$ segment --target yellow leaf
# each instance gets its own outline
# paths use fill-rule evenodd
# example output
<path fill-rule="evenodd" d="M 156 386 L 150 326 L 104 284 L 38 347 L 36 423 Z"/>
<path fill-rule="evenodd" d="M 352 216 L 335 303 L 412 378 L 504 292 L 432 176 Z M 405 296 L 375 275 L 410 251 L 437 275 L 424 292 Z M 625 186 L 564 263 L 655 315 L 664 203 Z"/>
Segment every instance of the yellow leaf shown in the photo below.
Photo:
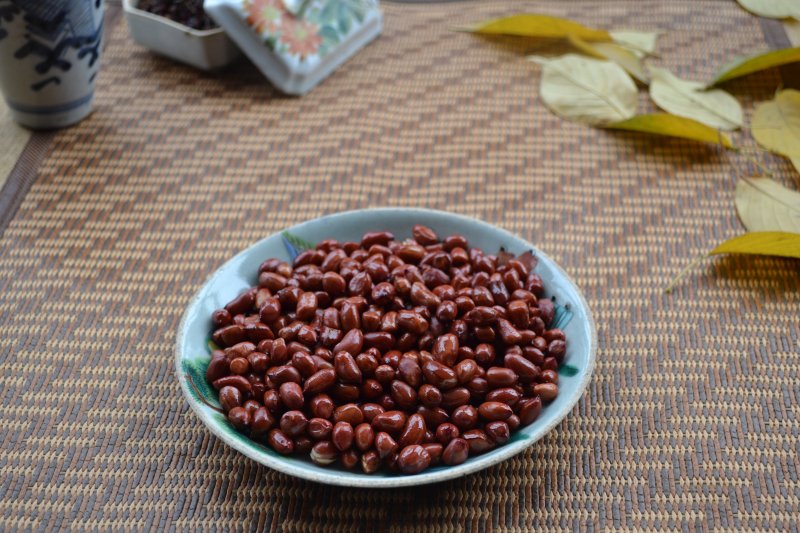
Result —
<path fill-rule="evenodd" d="M 792 158 L 800 157 L 800 91 L 789 89 L 777 92 L 775 99 L 761 104 L 757 106 L 752 118 L 751 129 L 753 136 L 760 145 L 773 152 Z"/>
<path fill-rule="evenodd" d="M 635 84 L 625 71 L 615 63 L 588 58 L 574 54 L 568 54 L 556 59 L 531 56 L 531 60 L 543 66 L 540 88 L 540 93 L 543 101 L 551 111 L 564 118 L 594 125 L 623 120 L 632 117 L 635 113 L 638 98 Z"/>
<path fill-rule="evenodd" d="M 711 86 L 739 77 L 766 69 L 800 61 L 800 47 L 795 48 L 789 48 L 767 52 L 741 58 L 736 58 L 722 67 L 717 73 L 714 78 L 708 85 Z"/>
<path fill-rule="evenodd" d="M 738 214 L 743 224 L 748 231 L 782 231 L 800 234 L 800 193 L 789 189 L 768 178 L 743 178 L 737 183 L 735 201 Z"/>
<path fill-rule="evenodd" d="M 544 38 L 565 38 L 571 34 L 576 35 L 587 41 L 611 41 L 611 36 L 606 30 L 589 28 L 571 20 L 540 14 L 518 14 L 507 17 L 486 21 L 467 28 L 469 32 L 486 35 L 507 35 Z"/>
<path fill-rule="evenodd" d="M 574 35 L 569 35 L 568 40 L 577 49 L 586 54 L 599 59 L 608 59 L 618 64 L 636 79 L 647 86 L 649 78 L 642 65 L 638 57 L 630 50 L 618 44 L 603 42 L 590 43 Z"/>
<path fill-rule="evenodd" d="M 641 58 L 647 55 L 651 55 L 655 53 L 659 32 L 623 31 L 619 31 L 611 30 L 609 33 L 613 42 L 631 49 L 637 57 Z"/>
<path fill-rule="evenodd" d="M 704 142 L 721 144 L 727 148 L 733 148 L 730 138 L 725 134 L 694 120 L 664 113 L 639 115 L 627 120 L 606 125 L 604 127 L 610 129 L 641 132 L 669 136 Z"/>
<path fill-rule="evenodd" d="M 784 232 L 751 232 L 725 241 L 709 252 L 693 261 L 676 276 L 664 291 L 670 293 L 679 280 L 691 269 L 705 258 L 713 255 L 728 254 L 741 254 L 783 257 L 800 259 L 800 234 Z"/>
<path fill-rule="evenodd" d="M 704 90 L 704 86 L 700 83 L 678 78 L 666 69 L 651 67 L 652 81 L 650 87 L 650 94 L 654 102 L 663 109 L 673 114 L 693 119 L 712 127 L 727 130 L 735 130 L 743 125 L 743 111 L 738 101 L 728 93 L 719 89 Z"/>
<path fill-rule="evenodd" d="M 754 14 L 768 18 L 777 18 L 779 19 L 792 17 L 796 19 L 800 20 L 800 3 L 796 0 L 737 0 L 742 7 Z"/>
<path fill-rule="evenodd" d="M 708 253 L 709 256 L 723 254 L 738 254 L 761 255 L 794 258 L 800 258 L 800 234 L 785 232 L 752 232 L 734 238 L 724 242 Z"/>
<path fill-rule="evenodd" d="M 790 159 L 790 160 L 796 170 L 800 173 L 800 156 L 793 156 L 788 158 Z"/>

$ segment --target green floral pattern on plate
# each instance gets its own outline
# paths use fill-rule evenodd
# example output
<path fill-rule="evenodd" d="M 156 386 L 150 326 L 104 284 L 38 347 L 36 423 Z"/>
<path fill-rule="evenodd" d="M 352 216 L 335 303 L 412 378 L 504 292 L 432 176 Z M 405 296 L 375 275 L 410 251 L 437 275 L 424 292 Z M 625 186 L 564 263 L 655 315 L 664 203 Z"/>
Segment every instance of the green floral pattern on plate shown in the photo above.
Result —
<path fill-rule="evenodd" d="M 282 457 L 269 447 L 251 439 L 234 428 L 223 414 L 217 410 L 221 408 L 218 400 L 218 396 L 206 379 L 205 375 L 210 359 L 210 355 L 204 355 L 191 359 L 182 359 L 181 367 L 190 385 L 190 393 L 194 399 L 207 405 L 215 411 L 212 416 L 229 438 L 239 441 L 245 445 L 254 447 L 271 456 L 277 458 Z M 213 343 L 209 342 L 209 354 L 213 349 Z"/>

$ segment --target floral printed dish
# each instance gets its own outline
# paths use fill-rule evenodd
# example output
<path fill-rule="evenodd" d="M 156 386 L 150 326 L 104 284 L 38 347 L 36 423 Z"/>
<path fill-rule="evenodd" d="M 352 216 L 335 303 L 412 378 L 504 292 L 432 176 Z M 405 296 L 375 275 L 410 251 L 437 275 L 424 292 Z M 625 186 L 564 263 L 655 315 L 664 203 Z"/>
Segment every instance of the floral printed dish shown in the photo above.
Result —
<path fill-rule="evenodd" d="M 379 35 L 382 29 L 382 14 L 376 0 L 309 0 L 291 2 L 282 0 L 205 0 L 204 9 L 228 34 L 264 75 L 282 92 L 298 95 L 306 93 L 365 45 Z"/>
<path fill-rule="evenodd" d="M 501 462 L 526 449 L 557 425 L 574 407 L 588 384 L 594 365 L 597 340 L 591 313 L 583 297 L 570 279 L 551 259 L 527 242 L 506 231 L 474 219 L 439 211 L 404 208 L 380 208 L 340 213 L 305 222 L 260 241 L 228 261 L 211 277 L 190 302 L 179 328 L 176 346 L 176 370 L 184 395 L 199 418 L 214 434 L 236 450 L 264 465 L 287 474 L 319 482 L 337 485 L 382 488 L 427 484 L 457 478 Z M 556 310 L 553 323 L 565 332 L 570 341 L 559 374 L 559 394 L 553 402 L 545 406 L 534 422 L 518 430 L 507 444 L 456 466 L 436 466 L 414 476 L 401 476 L 387 472 L 368 474 L 337 468 L 321 467 L 300 456 L 285 456 L 237 431 L 220 411 L 217 393 L 205 379 L 211 353 L 208 342 L 211 326 L 211 313 L 256 282 L 259 265 L 265 258 L 274 257 L 289 261 L 300 251 L 325 238 L 333 238 L 343 241 L 358 240 L 366 230 L 378 228 L 390 231 L 400 238 L 408 238 L 414 224 L 426 225 L 441 235 L 457 233 L 467 236 L 474 245 L 486 250 L 503 248 L 514 255 L 530 250 L 539 258 L 535 272 L 541 276 L 546 288 L 545 296 L 553 300 Z"/>

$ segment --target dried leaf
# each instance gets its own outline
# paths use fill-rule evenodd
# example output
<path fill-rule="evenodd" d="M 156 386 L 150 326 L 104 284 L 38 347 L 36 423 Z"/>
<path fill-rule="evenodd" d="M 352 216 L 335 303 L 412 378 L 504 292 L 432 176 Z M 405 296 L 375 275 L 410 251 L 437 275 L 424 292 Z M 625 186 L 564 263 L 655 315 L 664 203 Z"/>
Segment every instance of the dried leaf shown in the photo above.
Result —
<path fill-rule="evenodd" d="M 785 232 L 752 232 L 734 238 L 724 242 L 708 253 L 709 256 L 723 254 L 738 254 L 761 255 L 794 258 L 800 258 L 800 234 Z"/>
<path fill-rule="evenodd" d="M 792 17 L 796 19 L 800 20 L 800 4 L 795 0 L 736 0 L 742 7 L 752 13 L 762 17 L 779 19 Z"/>
<path fill-rule="evenodd" d="M 777 92 L 775 99 L 761 104 L 757 106 L 752 118 L 751 129 L 753 136 L 760 145 L 773 152 L 792 158 L 800 158 L 800 91 L 789 89 Z"/>
<path fill-rule="evenodd" d="M 651 67 L 652 81 L 650 87 L 650 94 L 654 102 L 663 109 L 675 115 L 693 119 L 712 127 L 727 130 L 735 130 L 743 125 L 743 111 L 738 101 L 731 95 L 723 90 L 717 89 L 704 90 L 703 84 L 693 81 L 680 79 L 666 69 Z"/>
<path fill-rule="evenodd" d="M 569 35 L 568 40 L 575 48 L 588 55 L 600 59 L 605 59 L 610 60 L 618 64 L 636 79 L 646 85 L 649 83 L 649 77 L 638 57 L 630 50 L 618 44 L 603 42 L 590 43 L 574 35 Z"/>
<path fill-rule="evenodd" d="M 623 31 L 609 31 L 612 41 L 618 44 L 629 48 L 637 57 L 641 58 L 647 55 L 651 55 L 655 53 L 659 32 Z"/>
<path fill-rule="evenodd" d="M 790 159 L 790 160 L 796 170 L 800 173 L 800 156 L 793 156 L 788 158 Z"/>
<path fill-rule="evenodd" d="M 741 58 L 737 58 L 724 65 L 717 73 L 714 78 L 708 85 L 711 86 L 736 78 L 766 69 L 800 61 L 800 47 L 771 51 Z"/>
<path fill-rule="evenodd" d="M 727 148 L 733 148 L 730 138 L 725 134 L 697 121 L 683 117 L 662 113 L 639 115 L 627 120 L 606 125 L 605 128 L 619 130 L 634 131 L 669 136 L 711 143 L 720 143 Z"/>
<path fill-rule="evenodd" d="M 800 193 L 789 189 L 768 178 L 759 177 L 757 178 L 743 178 L 737 183 L 735 201 L 738 214 L 743 224 L 748 231 L 780 231 L 796 233 L 800 234 Z"/>
<path fill-rule="evenodd" d="M 485 35 L 506 35 L 545 38 L 565 38 L 570 34 L 578 36 L 587 41 L 610 41 L 611 37 L 608 31 L 586 27 L 579 23 L 566 19 L 540 14 L 518 14 L 507 17 L 489 20 L 464 29 L 473 33 Z"/>
<path fill-rule="evenodd" d="M 612 62 L 592 59 L 573 54 L 568 54 L 556 59 L 550 59 L 533 56 L 531 60 L 543 66 L 540 89 L 542 100 L 554 113 L 567 119 L 575 120 L 592 125 L 598 125 L 623 120 L 634 116 L 637 103 L 637 89 L 629 75 L 618 65 Z"/>
<path fill-rule="evenodd" d="M 692 268 L 708 256 L 726 254 L 741 254 L 783 257 L 800 259 L 800 234 L 784 232 L 752 232 L 727 240 L 706 254 L 699 257 L 681 271 L 665 290 L 669 294 L 678 281 Z"/>

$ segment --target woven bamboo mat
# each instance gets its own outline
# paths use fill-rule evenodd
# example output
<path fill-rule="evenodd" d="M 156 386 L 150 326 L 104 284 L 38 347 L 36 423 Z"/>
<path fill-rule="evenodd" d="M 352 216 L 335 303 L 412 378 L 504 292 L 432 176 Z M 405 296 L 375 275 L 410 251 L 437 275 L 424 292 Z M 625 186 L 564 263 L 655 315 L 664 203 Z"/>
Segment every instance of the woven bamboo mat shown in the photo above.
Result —
<path fill-rule="evenodd" d="M 538 70 L 519 53 L 542 48 L 496 46 L 446 28 L 521 10 L 537 10 L 608 27 L 667 30 L 660 43 L 661 62 L 681 75 L 704 79 L 729 56 L 768 48 L 761 22 L 727 1 L 575 2 L 499 1 L 425 5 L 386 4 L 386 33 L 304 99 L 278 97 L 247 63 L 210 76 L 156 57 L 133 44 L 123 21 L 111 31 L 98 88 L 96 113 L 76 127 L 56 133 L 41 159 L 35 181 L 0 239 L 0 529 L 124 529 L 335 531 L 528 531 L 544 529 L 797 530 L 800 511 L 800 359 L 800 277 L 798 261 L 733 257 L 707 261 L 670 296 L 661 292 L 667 281 L 700 252 L 743 231 L 733 209 L 734 174 L 720 149 L 683 141 L 604 132 L 565 122 L 547 112 L 537 98 Z M 600 347 L 595 375 L 580 405 L 552 433 L 517 458 L 461 480 L 412 490 L 377 491 L 330 488 L 279 475 L 228 449 L 202 426 L 183 400 L 172 369 L 174 335 L 184 307 L 209 273 L 242 248 L 293 223 L 334 211 L 384 205 L 428 206 L 479 217 L 531 239 L 563 265 L 583 289 L 598 321 Z M 768 99 L 781 81 L 775 71 L 729 84 L 751 114 L 753 101 Z M 774 158 L 775 177 L 788 185 L 797 178 L 786 164 Z"/>

